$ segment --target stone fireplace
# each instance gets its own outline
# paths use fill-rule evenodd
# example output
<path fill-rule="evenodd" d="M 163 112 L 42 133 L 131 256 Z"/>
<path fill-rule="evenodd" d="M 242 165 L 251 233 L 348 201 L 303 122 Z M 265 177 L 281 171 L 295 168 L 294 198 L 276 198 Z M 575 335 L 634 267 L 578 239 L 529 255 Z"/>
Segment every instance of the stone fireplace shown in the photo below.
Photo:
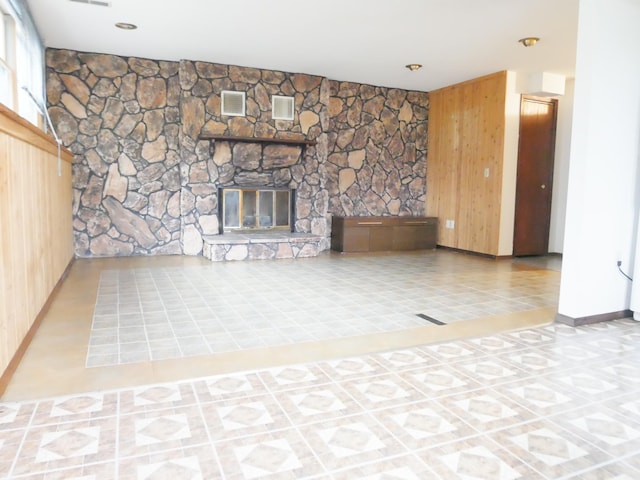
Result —
<path fill-rule="evenodd" d="M 317 254 L 330 246 L 331 215 L 385 216 L 424 215 L 428 94 L 334 80 L 318 76 L 187 60 L 177 62 L 52 49 L 47 50 L 47 96 L 49 112 L 64 145 L 74 153 L 73 176 L 73 202 L 75 253 L 78 257 L 181 254 L 203 255 L 216 261 L 261 258 L 293 258 Z M 274 189 L 296 189 L 288 229 L 275 221 L 275 227 L 248 232 L 225 232 L 221 190 L 239 186 L 265 192 Z M 245 92 L 246 116 L 222 115 L 221 91 Z M 272 117 L 272 96 L 293 97 L 295 118 L 288 120 Z M 262 226 L 259 214 L 253 225 Z"/>

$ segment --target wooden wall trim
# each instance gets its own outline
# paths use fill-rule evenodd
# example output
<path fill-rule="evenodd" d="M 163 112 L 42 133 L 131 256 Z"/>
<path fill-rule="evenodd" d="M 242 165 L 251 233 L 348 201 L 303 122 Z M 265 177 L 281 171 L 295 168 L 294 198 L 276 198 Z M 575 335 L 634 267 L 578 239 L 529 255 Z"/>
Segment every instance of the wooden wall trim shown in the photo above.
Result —
<path fill-rule="evenodd" d="M 70 269 L 75 260 L 71 259 L 60 279 L 59 279 L 44 305 L 37 316 L 5 370 L 0 377 L 0 397 L 3 395 L 18 366 L 44 318 L 50 307 L 53 299 L 59 291 L 62 284 L 68 275 Z"/>
<path fill-rule="evenodd" d="M 630 310 L 623 310 L 621 311 L 611 312 L 607 313 L 582 317 L 572 317 L 558 313 L 555 318 L 555 322 L 575 327 L 585 325 L 606 321 L 609 321 L 633 317 L 633 312 Z"/>
<path fill-rule="evenodd" d="M 18 114 L 4 105 L 0 103 L 0 131 L 54 155 L 57 157 L 58 151 L 58 147 L 54 138 L 48 135 L 38 128 L 18 115 Z M 65 147 L 61 147 L 61 159 L 69 163 L 73 163 L 73 153 Z"/>
<path fill-rule="evenodd" d="M 0 372 L 5 382 L 4 373 L 11 365 L 10 375 L 15 368 L 21 355 L 20 351 L 29 344 L 24 340 L 35 331 L 34 325 L 73 257 L 72 194 L 72 155 L 64 151 L 65 161 L 58 162 L 58 144 L 6 108 L 0 110 L 0 329 Z"/>

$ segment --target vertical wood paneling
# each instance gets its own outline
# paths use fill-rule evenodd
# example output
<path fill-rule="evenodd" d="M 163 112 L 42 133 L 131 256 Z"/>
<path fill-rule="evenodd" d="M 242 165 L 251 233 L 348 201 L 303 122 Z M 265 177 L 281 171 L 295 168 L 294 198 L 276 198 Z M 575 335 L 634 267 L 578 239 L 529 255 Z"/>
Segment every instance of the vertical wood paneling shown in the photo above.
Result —
<path fill-rule="evenodd" d="M 73 256 L 71 203 L 72 199 L 71 176 L 71 155 L 67 150 L 63 152 L 62 176 L 57 176 L 57 160 L 55 144 L 3 107 L 0 112 L 0 240 L 2 247 L 0 253 L 0 375 L 7 368 Z"/>
<path fill-rule="evenodd" d="M 506 71 L 442 89 L 430 93 L 430 112 L 428 138 L 429 143 L 427 177 L 427 215 L 439 217 L 438 244 L 445 246 L 497 256 L 499 243 L 502 175 L 502 166 L 504 150 Z M 446 219 L 455 220 L 455 229 L 446 229 Z M 485 177 L 485 171 L 488 167 L 490 176 Z"/>

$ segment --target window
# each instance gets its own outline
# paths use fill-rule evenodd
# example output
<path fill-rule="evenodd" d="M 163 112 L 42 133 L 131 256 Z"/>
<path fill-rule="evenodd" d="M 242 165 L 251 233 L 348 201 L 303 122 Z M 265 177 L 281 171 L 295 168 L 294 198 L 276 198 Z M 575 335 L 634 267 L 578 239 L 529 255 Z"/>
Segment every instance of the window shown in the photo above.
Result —
<path fill-rule="evenodd" d="M 43 117 L 39 106 L 46 107 L 45 85 L 44 48 L 27 7 L 25 0 L 0 0 L 0 39 L 0 101 L 34 124 L 39 126 L 43 125 Z M 34 96 L 35 101 L 29 97 Z"/>
<path fill-rule="evenodd" d="M 222 101 L 221 102 L 221 111 L 222 115 L 233 116 L 245 116 L 245 92 L 227 91 L 222 91 L 221 94 Z"/>
<path fill-rule="evenodd" d="M 273 95 L 272 98 L 272 119 L 290 120 L 294 120 L 294 97 L 290 97 Z"/>

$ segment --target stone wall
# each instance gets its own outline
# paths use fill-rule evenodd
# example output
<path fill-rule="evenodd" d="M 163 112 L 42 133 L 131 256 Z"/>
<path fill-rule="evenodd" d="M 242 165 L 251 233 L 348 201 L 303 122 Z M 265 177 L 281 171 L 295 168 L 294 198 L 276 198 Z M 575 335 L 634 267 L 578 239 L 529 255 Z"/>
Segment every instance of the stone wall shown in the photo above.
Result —
<path fill-rule="evenodd" d="M 218 233 L 218 186 L 287 186 L 297 189 L 295 231 L 323 236 L 321 250 L 329 246 L 330 215 L 393 215 L 424 214 L 428 94 L 335 81 L 315 76 L 191 61 L 170 62 L 50 49 L 47 53 L 47 90 L 50 115 L 64 144 L 73 151 L 74 224 L 76 256 L 179 254 L 199 255 L 203 250 L 203 239 Z M 202 140 L 202 133 L 275 138 L 301 137 L 318 141 L 305 149 L 293 146 Z M 224 90 L 246 91 L 246 117 L 220 116 L 220 92 Z M 271 95 L 293 96 L 295 100 L 294 121 L 271 120 Z"/>
<path fill-rule="evenodd" d="M 329 212 L 334 215 L 425 215 L 425 190 L 428 102 L 428 94 L 345 82 L 331 81 L 330 116 L 330 150 L 326 167 L 327 177 L 326 186 L 329 196 Z"/>
<path fill-rule="evenodd" d="M 75 250 L 77 256 L 106 256 L 148 254 L 181 254 L 180 173 L 180 158 L 178 151 L 180 124 L 178 63 L 73 52 L 64 50 L 47 50 L 47 95 L 50 116 L 63 143 L 75 154 L 73 168 L 73 203 Z"/>

